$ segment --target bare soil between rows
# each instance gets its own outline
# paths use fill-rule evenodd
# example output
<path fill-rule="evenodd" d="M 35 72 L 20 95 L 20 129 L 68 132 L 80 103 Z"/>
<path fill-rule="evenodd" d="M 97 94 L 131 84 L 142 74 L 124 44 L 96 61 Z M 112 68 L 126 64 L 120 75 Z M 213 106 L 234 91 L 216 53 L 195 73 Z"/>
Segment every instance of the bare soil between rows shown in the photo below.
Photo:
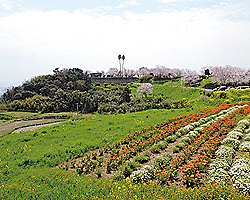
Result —
<path fill-rule="evenodd" d="M 175 142 L 171 143 L 169 143 L 167 147 L 159 152 L 160 153 L 151 153 L 150 157 L 148 162 L 142 164 L 141 163 L 139 168 L 146 165 L 152 164 L 156 158 L 164 154 L 170 154 L 174 157 L 173 158 L 177 157 L 179 153 L 173 153 L 173 147 L 175 147 L 175 145 L 181 142 L 181 138 L 177 138 Z M 104 161 L 102 164 L 102 172 L 101 177 L 109 179 L 111 179 L 113 175 L 114 175 L 119 171 L 115 171 L 107 172 L 106 165 L 107 167 L 107 163 Z M 66 170 L 75 172 L 76 174 L 76 169 L 74 165 L 71 164 L 71 162 L 65 162 L 61 164 L 56 166 L 55 168 L 59 168 L 66 167 Z M 175 180 L 167 181 L 167 183 L 166 184 L 170 186 L 173 185 L 179 185 L 183 186 L 185 184 L 184 183 L 180 174 Z M 93 172 L 88 172 L 87 174 L 83 173 L 82 176 L 98 177 L 95 172 L 96 171 L 91 171 Z M 79 158 L 74 159 L 71 161 L 75 161 L 75 163 L 81 164 L 83 157 L 79 157 Z M 149 150 L 151 146 L 145 149 L 137 154 L 138 155 L 136 156 L 141 155 L 150 150 Z M 98 156 L 96 157 L 106 159 L 111 155 L 104 155 L 102 156 Z M 101 149 L 97 149 L 92 151 L 94 153 L 99 153 L 97 152 Z M 134 160 L 135 157 L 134 157 L 129 160 L 125 162 L 127 162 L 133 160 Z M 188 162 L 191 160 L 189 159 L 186 161 Z M 90 156 L 90 153 L 86 153 L 89 154 Z"/>

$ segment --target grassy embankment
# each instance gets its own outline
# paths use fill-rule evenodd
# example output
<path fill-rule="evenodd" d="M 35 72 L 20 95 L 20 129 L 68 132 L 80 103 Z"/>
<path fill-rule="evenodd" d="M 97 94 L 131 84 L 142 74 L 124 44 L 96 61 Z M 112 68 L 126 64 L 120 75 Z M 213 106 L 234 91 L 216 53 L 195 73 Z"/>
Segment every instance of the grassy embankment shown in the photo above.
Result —
<path fill-rule="evenodd" d="M 138 130 L 150 124 L 154 124 L 173 117 L 187 113 L 189 111 L 183 110 L 174 111 L 168 110 L 152 110 L 135 113 L 130 113 L 122 115 L 108 115 L 106 116 L 98 115 L 92 118 L 84 118 L 78 121 L 71 120 L 55 126 L 47 127 L 42 128 L 36 131 L 31 131 L 6 135 L 2 136 L 0 139 L 1 149 L 0 153 L 1 165 L 1 181 L 2 185 L 19 185 L 24 180 L 25 184 L 29 184 L 28 182 L 38 173 L 45 177 L 47 173 L 52 174 L 50 167 L 58 164 L 73 157 L 77 157 L 82 156 L 86 152 L 102 146 L 109 142 L 113 142 L 120 139 L 134 130 Z M 55 173 L 63 175 L 65 172 L 55 170 Z M 46 191 L 47 185 L 46 183 L 41 185 Z M 2 188 L 6 192 L 4 186 Z"/>
<path fill-rule="evenodd" d="M 219 199 L 223 198 L 234 199 L 245 199 L 244 195 L 240 194 L 230 186 L 226 185 L 208 185 L 204 187 L 192 189 L 173 187 L 169 189 L 167 186 L 157 186 L 153 183 L 136 185 L 129 181 L 113 183 L 111 180 L 93 178 L 82 176 L 58 169 L 52 169 L 51 167 L 71 158 L 81 156 L 85 153 L 99 147 L 103 146 L 109 142 L 113 142 L 136 130 L 141 130 L 142 127 L 146 127 L 174 117 L 197 111 L 196 109 L 183 109 L 181 110 L 151 110 L 142 112 L 103 116 L 99 114 L 92 118 L 84 118 L 78 121 L 71 120 L 55 126 L 49 127 L 45 127 L 39 130 L 5 135 L 0 138 L 0 177 L 1 183 L 0 194 L 2 199 L 67 199 L 78 199 L 82 198 L 87 199 L 166 199 Z M 169 94 L 172 90 L 167 94 L 177 99 L 182 97 L 173 96 L 176 92 Z M 183 98 L 187 98 L 188 94 L 183 93 Z M 155 88 L 155 94 L 157 94 L 157 88 Z M 198 99 L 198 93 L 189 96 L 196 95 Z"/>

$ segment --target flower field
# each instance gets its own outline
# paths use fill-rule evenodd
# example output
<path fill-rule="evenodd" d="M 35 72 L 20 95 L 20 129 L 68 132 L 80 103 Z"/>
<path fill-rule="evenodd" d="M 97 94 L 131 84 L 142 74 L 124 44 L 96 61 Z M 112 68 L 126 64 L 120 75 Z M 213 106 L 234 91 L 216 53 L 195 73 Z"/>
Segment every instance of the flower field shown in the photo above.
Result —
<path fill-rule="evenodd" d="M 180 184 L 188 187 L 192 187 L 202 185 L 208 182 L 207 173 L 209 167 L 215 154 L 221 150 L 219 146 L 224 143 L 240 145 L 241 149 L 247 149 L 249 152 L 248 141 L 242 142 L 242 145 L 234 139 L 229 140 L 226 136 L 236 125 L 238 130 L 237 122 L 242 125 L 244 120 L 238 121 L 246 117 L 250 112 L 250 106 L 247 104 L 230 104 L 224 105 L 211 109 L 204 110 L 196 114 L 191 114 L 178 117 L 159 123 L 154 126 L 149 126 L 126 136 L 120 140 L 106 145 L 98 150 L 94 151 L 75 161 L 72 160 L 73 166 L 78 174 L 90 174 L 94 172 L 100 176 L 109 177 L 113 176 L 113 179 L 118 180 L 124 179 L 129 176 L 133 183 L 145 183 L 152 181 L 161 185 L 168 184 L 166 185 Z M 181 139 L 180 143 L 175 145 L 178 150 L 178 154 L 174 156 L 168 153 L 165 157 L 161 154 L 159 157 L 149 164 L 151 153 L 160 153 L 160 151 L 167 148 L 168 144 L 176 140 L 177 138 Z M 67 165 L 63 164 L 59 167 L 66 169 L 72 168 L 72 164 L 67 162 Z M 249 122 L 246 119 L 246 124 L 244 128 L 248 127 Z M 220 182 L 218 181 L 210 179 L 210 182 Z M 169 140 L 172 136 L 173 141 Z M 224 151 L 221 155 L 225 156 Z M 246 189 L 241 191 L 245 193 Z M 231 159 L 234 157 L 230 154 Z M 226 149 L 225 153 L 229 153 Z M 113 174 L 109 176 L 106 174 Z M 138 161 L 140 164 L 136 164 Z"/>
<path fill-rule="evenodd" d="M 0 199 L 128 199 L 249 199 L 250 173 L 250 121 L 249 117 L 250 111 L 250 103 L 223 104 L 214 108 L 203 110 L 197 113 L 187 114 L 170 118 L 155 125 L 150 125 L 121 137 L 113 142 L 107 142 L 104 146 L 94 145 L 98 148 L 86 152 L 82 157 L 71 152 L 72 158 L 52 168 L 47 165 L 24 165 L 25 161 L 15 168 L 8 170 L 9 164 L 5 161 L 6 167 L 1 164 L 4 160 L 0 160 L 1 167 L 1 174 Z M 25 153 L 31 151 L 32 146 L 24 146 L 21 151 Z M 15 177 L 11 176 L 16 168 L 19 174 Z M 46 162 L 51 163 L 50 159 L 55 159 L 48 156 Z M 6 157 L 13 150 L 6 150 Z M 48 134 L 49 138 L 53 136 Z"/>

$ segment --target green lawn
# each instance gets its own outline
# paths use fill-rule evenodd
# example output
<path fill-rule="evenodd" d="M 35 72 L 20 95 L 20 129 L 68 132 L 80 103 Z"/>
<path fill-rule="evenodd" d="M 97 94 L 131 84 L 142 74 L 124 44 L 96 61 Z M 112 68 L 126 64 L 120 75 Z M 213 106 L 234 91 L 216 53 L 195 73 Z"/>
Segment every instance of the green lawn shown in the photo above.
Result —
<path fill-rule="evenodd" d="M 182 99 L 191 100 L 196 99 L 200 97 L 200 90 L 195 88 L 189 88 L 181 87 L 179 84 L 175 83 L 167 83 L 163 85 L 154 85 L 153 88 L 153 94 L 151 95 L 159 96 L 163 96 L 168 97 L 177 101 L 184 100 Z"/>
<path fill-rule="evenodd" d="M 149 97 L 153 97 L 153 96 L 157 97 L 161 96 L 169 98 L 173 100 L 179 101 L 184 99 L 189 100 L 193 100 L 199 98 L 201 90 L 197 88 L 188 88 L 180 86 L 180 84 L 176 82 L 168 82 L 164 84 L 153 84 L 153 91 L 152 95 L 149 95 Z M 139 85 L 133 84 L 133 87 L 131 87 L 132 93 L 134 95 L 139 95 L 136 91 Z"/>

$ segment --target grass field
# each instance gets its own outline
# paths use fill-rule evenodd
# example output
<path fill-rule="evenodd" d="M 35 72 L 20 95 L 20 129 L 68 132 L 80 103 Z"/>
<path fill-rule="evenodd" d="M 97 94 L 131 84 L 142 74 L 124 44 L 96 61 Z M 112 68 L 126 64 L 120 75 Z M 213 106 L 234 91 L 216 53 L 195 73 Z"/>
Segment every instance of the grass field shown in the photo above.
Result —
<path fill-rule="evenodd" d="M 12 200 L 14 194 L 18 191 L 22 193 L 15 185 L 19 185 L 26 187 L 28 183 L 30 188 L 30 182 L 38 174 L 43 177 L 45 176 L 50 180 L 54 179 L 49 177 L 54 173 L 59 174 L 59 176 L 64 176 L 65 172 L 58 170 L 53 171 L 50 167 L 54 166 L 73 157 L 77 157 L 81 156 L 86 152 L 102 146 L 109 142 L 112 142 L 119 139 L 134 130 L 138 130 L 150 124 L 155 124 L 163 120 L 187 113 L 187 110 L 170 111 L 172 110 L 152 110 L 137 113 L 133 113 L 121 115 L 107 115 L 109 116 L 98 115 L 94 117 L 88 117 L 77 121 L 71 120 L 55 126 L 45 127 L 35 131 L 16 133 L 5 135 L 0 138 L 0 145 L 1 149 L 0 153 L 1 179 L 1 184 L 6 185 L 10 185 L 16 192 L 12 190 L 10 191 Z M 43 184 L 39 184 L 42 190 L 47 190 L 48 185 L 45 183 Z M 5 188 L 1 186 L 1 194 L 6 194 Z M 76 178 L 76 175 L 69 175 L 65 175 Z M 65 190 L 70 190 L 70 188 L 65 188 Z"/>
<path fill-rule="evenodd" d="M 89 177 L 53 167 L 63 162 L 71 160 L 70 159 L 84 156 L 88 152 L 119 140 L 127 135 L 150 125 L 154 125 L 175 117 L 191 113 L 196 113 L 202 109 L 207 108 L 216 103 L 221 103 L 226 101 L 218 93 L 214 97 L 213 103 L 209 102 L 205 104 L 202 102 L 193 105 L 192 108 L 169 110 L 151 110 L 133 113 L 108 115 L 94 115 L 74 117 L 60 124 L 48 127 L 44 127 L 38 130 L 4 135 L 0 137 L 0 199 L 179 199 L 249 199 L 249 193 L 242 193 L 237 190 L 230 184 L 220 184 L 214 183 L 191 188 L 163 185 L 158 185 L 153 182 L 135 184 L 129 179 L 122 181 L 115 181 L 110 179 Z M 179 101 L 185 98 L 191 100 L 200 98 L 200 91 L 196 89 L 184 89 L 180 87 L 174 87 L 175 82 L 168 85 L 154 85 L 154 96 L 164 95 Z M 12 118 L 19 117 L 23 118 L 30 117 L 37 117 L 36 114 L 26 113 L 4 113 Z M 240 101 L 246 98 L 246 92 L 243 92 L 238 95 L 234 94 L 227 94 L 230 98 L 235 97 L 236 101 Z"/>
<path fill-rule="evenodd" d="M 153 87 L 153 93 L 148 97 L 153 97 L 153 96 L 157 97 L 161 96 L 164 97 L 169 98 L 172 100 L 180 101 L 181 100 L 185 99 L 189 101 L 190 100 L 199 99 L 201 90 L 199 89 L 201 88 L 188 88 L 180 86 L 180 84 L 176 82 L 168 82 L 164 84 L 154 84 Z M 133 84 L 132 88 L 131 86 L 133 96 L 134 95 L 140 95 L 137 93 L 137 89 L 139 85 Z"/>
<path fill-rule="evenodd" d="M 8 148 L 8 157 L 6 154 L 2 160 L 9 161 L 15 160 L 16 164 L 20 166 L 20 163 L 27 163 L 24 165 L 30 165 L 35 163 L 38 165 L 47 165 L 52 166 L 57 164 L 72 157 L 82 156 L 87 151 L 103 146 L 107 143 L 113 142 L 136 130 L 140 130 L 142 127 L 146 127 L 149 125 L 158 123 L 169 118 L 187 113 L 187 110 L 180 110 L 176 111 L 166 110 L 151 110 L 148 111 L 115 115 L 96 115 L 92 117 L 88 117 L 81 119 L 78 121 L 70 120 L 58 125 L 39 129 L 40 130 L 12 134 L 1 137 L 1 148 Z M 28 149 L 24 155 L 22 149 L 26 145 Z M 19 154 L 18 149 L 23 153 Z"/>
<path fill-rule="evenodd" d="M 98 115 L 77 120 L 72 118 L 71 120 L 55 126 L 41 128 L 40 130 L 5 135 L 0 138 L 0 167 L 1 171 L 0 176 L 1 183 L 0 194 L 0 198 L 5 199 L 105 199 L 165 199 L 169 198 L 174 199 L 196 199 L 234 197 L 229 199 L 245 199 L 246 195 L 240 194 L 230 186 L 214 184 L 195 189 L 190 189 L 175 187 L 160 186 L 153 183 L 145 184 L 136 184 L 132 183 L 128 180 L 125 182 L 116 182 L 106 179 L 100 179 L 76 175 L 75 173 L 51 168 L 54 166 L 71 158 L 76 157 L 83 156 L 84 153 L 113 142 L 120 139 L 135 130 L 139 130 L 143 127 L 146 127 L 174 117 L 189 113 L 193 110 L 186 109 L 181 110 L 151 110 L 143 112 L 104 116 Z"/>
<path fill-rule="evenodd" d="M 200 90 L 197 88 L 190 88 L 180 87 L 178 84 L 174 83 L 167 83 L 163 85 L 154 85 L 153 90 L 153 95 L 158 96 L 162 96 L 169 97 L 170 99 L 174 98 L 172 99 L 179 101 L 184 99 L 189 100 L 191 100 L 196 99 L 200 97 Z"/>

